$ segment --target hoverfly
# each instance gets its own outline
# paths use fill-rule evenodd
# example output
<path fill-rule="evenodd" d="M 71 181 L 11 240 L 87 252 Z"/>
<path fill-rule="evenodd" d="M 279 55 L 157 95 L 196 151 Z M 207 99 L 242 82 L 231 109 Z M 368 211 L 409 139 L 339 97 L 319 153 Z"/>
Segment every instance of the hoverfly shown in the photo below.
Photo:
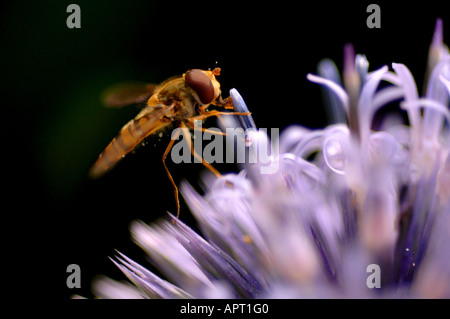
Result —
<path fill-rule="evenodd" d="M 188 127 L 195 129 L 201 129 L 194 125 L 194 120 L 203 120 L 212 116 L 229 115 L 249 115 L 249 113 L 235 112 L 224 112 L 216 110 L 207 111 L 207 108 L 211 105 L 233 110 L 234 108 L 230 97 L 224 100 L 221 96 L 220 84 L 216 78 L 220 73 L 220 68 L 210 70 L 192 69 L 180 76 L 169 79 L 157 86 L 150 84 L 120 84 L 105 91 L 102 99 L 104 104 L 111 107 L 119 107 L 146 102 L 146 105 L 137 116 L 125 125 L 99 156 L 89 172 L 90 177 L 99 177 L 108 171 L 119 162 L 122 158 L 136 147 L 147 137 L 172 124 L 181 129 L 171 140 L 162 157 L 163 165 L 174 189 L 178 218 L 180 209 L 178 189 L 165 163 L 166 158 L 181 130 L 189 144 L 192 154 L 201 161 L 203 165 L 213 172 L 218 178 L 222 175 L 194 151 Z M 225 134 L 201 128 L 202 132 L 207 132 L 224 135 Z"/>

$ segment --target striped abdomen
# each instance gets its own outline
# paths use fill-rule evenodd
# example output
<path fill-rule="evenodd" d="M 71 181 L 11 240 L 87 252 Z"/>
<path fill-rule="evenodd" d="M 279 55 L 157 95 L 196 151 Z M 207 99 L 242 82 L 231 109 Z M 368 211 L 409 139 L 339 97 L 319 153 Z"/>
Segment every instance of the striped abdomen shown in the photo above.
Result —
<path fill-rule="evenodd" d="M 171 123 L 171 121 L 163 116 L 168 111 L 161 108 L 153 109 L 149 112 L 139 116 L 129 122 L 121 129 L 120 133 L 116 136 L 99 156 L 97 160 L 94 164 L 89 173 L 91 177 L 99 177 L 110 169 L 128 153 L 141 143 L 146 137 Z"/>

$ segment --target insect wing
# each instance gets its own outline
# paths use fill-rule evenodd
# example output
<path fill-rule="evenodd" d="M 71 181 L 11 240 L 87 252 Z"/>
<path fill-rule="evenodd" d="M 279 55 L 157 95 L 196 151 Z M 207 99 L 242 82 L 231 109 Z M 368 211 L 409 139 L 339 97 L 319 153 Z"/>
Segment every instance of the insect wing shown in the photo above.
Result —
<path fill-rule="evenodd" d="M 145 138 L 171 123 L 172 122 L 163 116 L 168 114 L 168 110 L 166 106 L 157 106 L 155 107 L 147 107 L 134 119 L 130 121 L 123 127 L 119 133 L 110 143 L 100 155 L 90 170 L 89 175 L 94 178 L 101 176 L 108 171 L 114 166 L 127 154 L 142 142 Z"/>
<path fill-rule="evenodd" d="M 141 82 L 122 82 L 124 83 L 119 83 L 108 88 L 101 94 L 101 101 L 105 106 L 115 108 L 119 108 L 124 106 L 146 102 L 153 93 L 157 85 Z"/>

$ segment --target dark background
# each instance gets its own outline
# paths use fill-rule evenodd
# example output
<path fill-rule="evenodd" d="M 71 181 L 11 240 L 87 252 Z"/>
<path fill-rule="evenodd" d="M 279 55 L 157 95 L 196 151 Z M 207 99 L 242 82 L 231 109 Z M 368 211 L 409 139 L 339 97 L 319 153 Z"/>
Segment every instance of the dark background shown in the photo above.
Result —
<path fill-rule="evenodd" d="M 90 297 L 90 282 L 95 275 L 104 274 L 119 280 L 125 278 L 108 259 L 116 249 L 147 266 L 144 254 L 131 240 L 128 227 L 131 221 L 138 219 L 148 222 L 175 210 L 172 188 L 161 164 L 161 157 L 168 142 L 167 137 L 153 147 L 153 142 L 129 156 L 107 175 L 97 180 L 87 179 L 87 171 L 99 154 L 124 124 L 139 112 L 133 107 L 117 110 L 102 108 L 98 95 L 107 86 L 122 81 L 158 82 L 192 68 L 214 68 L 217 61 L 222 70 L 220 78 L 223 93 L 237 87 L 252 112 L 257 126 L 265 128 L 277 127 L 281 129 L 295 123 L 314 128 L 325 126 L 327 122 L 318 85 L 307 82 L 305 74 L 316 71 L 316 65 L 323 58 L 332 58 L 341 69 L 343 45 L 348 42 L 354 43 L 356 52 L 367 54 L 371 70 L 393 62 L 406 63 L 421 89 L 428 49 L 437 16 L 444 19 L 445 39 L 448 44 L 450 19 L 443 1 L 395 1 L 351 1 L 341 2 L 247 1 L 206 2 L 186 1 L 94 1 L 78 0 L 4 4 L 0 21 L 3 102 L 4 150 L 5 216 L 14 218 L 4 222 L 4 234 L 8 233 L 7 247 L 22 259 L 16 262 L 27 270 L 20 276 L 35 283 L 34 295 L 44 287 L 46 298 L 67 298 L 74 293 Z M 177 183 L 184 179 L 197 187 L 202 165 L 173 165 L 169 159 L 168 164 Z M 66 266 L 78 263 L 82 272 L 82 288 L 70 290 L 66 286 Z M 71 2 L 81 6 L 81 29 L 68 29 L 66 8 Z M 381 6 L 381 29 L 368 29 L 366 8 L 371 2 Z M 181 219 L 196 227 L 182 201 Z M 219 164 L 218 169 L 223 173 L 236 168 Z"/>

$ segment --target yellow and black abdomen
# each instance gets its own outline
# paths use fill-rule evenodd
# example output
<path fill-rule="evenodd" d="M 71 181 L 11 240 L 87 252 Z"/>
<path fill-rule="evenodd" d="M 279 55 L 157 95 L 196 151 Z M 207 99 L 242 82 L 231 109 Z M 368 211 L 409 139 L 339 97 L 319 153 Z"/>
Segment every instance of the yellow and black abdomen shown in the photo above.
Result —
<path fill-rule="evenodd" d="M 164 108 L 153 108 L 148 112 L 143 114 L 130 121 L 123 127 L 119 133 L 109 144 L 100 155 L 90 170 L 89 175 L 94 178 L 102 175 L 108 171 L 120 161 L 127 154 L 142 142 L 145 138 L 173 122 L 164 117 Z"/>

